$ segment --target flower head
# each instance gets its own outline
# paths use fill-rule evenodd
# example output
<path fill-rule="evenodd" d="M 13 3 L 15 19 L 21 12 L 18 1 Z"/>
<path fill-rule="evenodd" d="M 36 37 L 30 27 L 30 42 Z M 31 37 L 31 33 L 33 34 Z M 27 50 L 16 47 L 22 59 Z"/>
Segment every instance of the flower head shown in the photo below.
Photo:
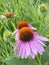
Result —
<path fill-rule="evenodd" d="M 9 18 L 14 16 L 14 13 L 5 13 L 4 16 L 8 18 L 9 16 Z"/>
<path fill-rule="evenodd" d="M 24 21 L 20 21 L 17 26 L 18 29 L 21 29 L 23 27 L 28 27 L 28 23 L 27 22 L 23 20 Z"/>
<path fill-rule="evenodd" d="M 17 32 L 15 35 L 16 39 L 16 43 L 14 47 L 14 52 L 15 56 L 17 52 L 18 53 L 18 57 L 21 57 L 23 59 L 24 58 L 28 58 L 26 57 L 30 56 L 34 59 L 37 54 L 41 54 L 42 55 L 44 51 L 45 51 L 43 46 L 47 46 L 42 42 L 45 41 L 49 41 L 49 39 L 46 38 L 42 36 L 39 36 L 37 32 L 35 32 L 31 29 L 28 27 L 24 27 L 22 28 L 18 31 Z"/>
<path fill-rule="evenodd" d="M 0 15 L 1 18 L 11 18 L 15 16 L 16 15 L 12 12 L 13 13 L 5 13 L 4 15 Z"/>
<path fill-rule="evenodd" d="M 27 41 L 30 41 L 31 40 L 33 35 L 33 31 L 29 28 L 28 27 L 24 27 L 20 29 L 22 30 L 19 31 L 19 36 L 20 40 L 25 41 L 23 42 Z"/>
<path fill-rule="evenodd" d="M 16 27 L 18 28 L 14 31 L 14 34 L 20 29 L 24 27 L 28 27 L 33 30 L 36 30 L 36 28 L 35 28 L 27 22 L 24 20 L 23 20 L 19 22 Z"/>

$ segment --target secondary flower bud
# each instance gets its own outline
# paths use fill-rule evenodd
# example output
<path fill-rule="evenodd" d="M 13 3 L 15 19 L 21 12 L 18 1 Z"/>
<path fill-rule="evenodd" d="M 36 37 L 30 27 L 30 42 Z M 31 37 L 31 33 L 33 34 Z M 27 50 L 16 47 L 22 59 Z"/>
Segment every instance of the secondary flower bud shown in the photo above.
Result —
<path fill-rule="evenodd" d="M 38 10 L 41 12 L 45 12 L 47 9 L 47 8 L 46 4 L 41 4 L 38 6 Z"/>

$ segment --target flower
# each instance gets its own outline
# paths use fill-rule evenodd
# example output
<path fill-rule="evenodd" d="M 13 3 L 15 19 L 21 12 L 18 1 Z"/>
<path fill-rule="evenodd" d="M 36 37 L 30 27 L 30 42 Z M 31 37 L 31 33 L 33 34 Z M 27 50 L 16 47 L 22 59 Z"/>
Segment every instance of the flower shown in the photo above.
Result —
<path fill-rule="evenodd" d="M 16 27 L 18 28 L 14 31 L 13 35 L 14 34 L 20 29 L 23 27 L 28 27 L 34 30 L 36 30 L 36 28 L 35 28 L 27 22 L 24 20 L 23 20 L 19 22 Z"/>
<path fill-rule="evenodd" d="M 26 57 L 30 56 L 34 59 L 37 54 L 41 54 L 42 55 L 44 51 L 45 51 L 43 46 L 47 46 L 42 42 L 47 41 L 49 41 L 49 39 L 42 36 L 39 36 L 37 32 L 35 32 L 31 29 L 28 27 L 23 27 L 18 31 L 17 32 L 15 35 L 16 37 L 16 43 L 14 47 L 14 54 L 21 58 L 21 59 L 28 58 Z"/>
<path fill-rule="evenodd" d="M 9 17 L 13 17 L 14 15 L 13 11 L 12 13 L 5 13 L 4 16 L 8 18 Z"/>

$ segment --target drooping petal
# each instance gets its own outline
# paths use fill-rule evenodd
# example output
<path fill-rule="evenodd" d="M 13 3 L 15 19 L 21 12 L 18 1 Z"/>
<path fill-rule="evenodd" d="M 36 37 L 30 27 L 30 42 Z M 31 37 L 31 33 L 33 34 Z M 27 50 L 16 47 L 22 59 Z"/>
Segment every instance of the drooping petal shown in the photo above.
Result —
<path fill-rule="evenodd" d="M 25 58 L 25 46 L 22 42 L 22 46 L 21 57 L 22 59 Z"/>
<path fill-rule="evenodd" d="M 28 24 L 29 28 L 33 30 L 38 30 L 32 26 L 33 25 Z"/>
<path fill-rule="evenodd" d="M 35 55 L 32 51 L 31 49 L 30 54 L 30 55 L 34 60 L 35 56 Z"/>
<path fill-rule="evenodd" d="M 17 56 L 21 57 L 22 55 L 23 46 L 21 42 L 21 44 L 19 50 L 19 55 Z"/>
<path fill-rule="evenodd" d="M 44 50 L 45 51 L 42 45 L 41 43 L 40 45 L 40 41 L 39 43 L 37 39 L 35 42 L 34 40 L 34 43 L 39 54 L 43 54 Z"/>
<path fill-rule="evenodd" d="M 40 40 L 38 40 L 39 43 L 46 47 L 46 45 Z"/>
<path fill-rule="evenodd" d="M 37 35 L 35 35 L 34 39 L 39 40 L 37 41 L 41 43 L 39 44 L 41 44 L 46 47 L 46 46 L 43 42 L 43 41 L 39 39 Z"/>
<path fill-rule="evenodd" d="M 45 37 L 41 36 L 37 36 L 40 40 L 45 41 L 49 41 L 49 39 Z"/>
<path fill-rule="evenodd" d="M 33 41 L 30 41 L 29 44 L 32 51 L 36 56 L 37 54 L 37 50 L 35 46 Z"/>
<path fill-rule="evenodd" d="M 28 42 L 26 42 L 25 44 L 26 54 L 26 59 L 27 57 L 28 56 L 30 55 L 30 48 Z"/>
<path fill-rule="evenodd" d="M 37 43 L 41 49 L 41 51 L 45 52 L 43 51 L 45 51 L 44 48 L 42 44 L 41 45 L 39 40 L 37 40 Z"/>

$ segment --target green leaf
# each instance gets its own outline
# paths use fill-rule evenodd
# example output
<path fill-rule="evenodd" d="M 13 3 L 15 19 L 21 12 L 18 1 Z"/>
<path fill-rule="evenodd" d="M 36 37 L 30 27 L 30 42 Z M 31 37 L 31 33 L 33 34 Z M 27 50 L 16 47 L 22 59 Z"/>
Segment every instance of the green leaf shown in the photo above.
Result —
<path fill-rule="evenodd" d="M 48 65 L 49 63 L 49 45 L 46 49 L 44 54 L 43 55 L 41 60 L 43 64 Z"/>
<path fill-rule="evenodd" d="M 48 62 L 45 62 L 44 65 L 49 65 Z"/>
<path fill-rule="evenodd" d="M 14 59 L 7 60 L 5 63 L 8 65 L 38 65 L 36 61 L 32 59 L 22 59 L 12 58 Z"/>
<path fill-rule="evenodd" d="M 2 22 L 0 20 L 0 32 L 2 30 L 3 26 Z"/>

